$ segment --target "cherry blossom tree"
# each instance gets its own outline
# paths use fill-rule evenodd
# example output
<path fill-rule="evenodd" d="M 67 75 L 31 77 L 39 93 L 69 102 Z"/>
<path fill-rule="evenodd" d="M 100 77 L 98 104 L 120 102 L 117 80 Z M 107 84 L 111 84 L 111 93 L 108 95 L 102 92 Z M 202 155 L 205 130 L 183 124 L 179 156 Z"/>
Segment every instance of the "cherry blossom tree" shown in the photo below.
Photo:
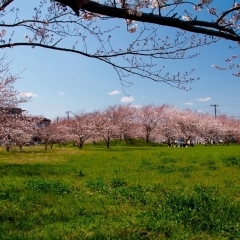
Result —
<path fill-rule="evenodd" d="M 0 35 L 0 49 L 13 48 L 21 46 L 37 47 L 61 51 L 76 53 L 86 57 L 97 59 L 111 66 L 116 72 L 123 85 L 130 82 L 125 79 L 131 75 L 146 78 L 158 82 L 164 82 L 175 87 L 186 89 L 186 85 L 199 79 L 191 76 L 193 69 L 171 74 L 163 66 L 159 66 L 159 59 L 173 59 L 177 60 L 196 57 L 199 53 L 191 51 L 199 47 L 218 42 L 222 39 L 230 40 L 236 48 L 240 42 L 239 29 L 239 16 L 240 4 L 235 1 L 228 1 L 224 4 L 225 10 L 217 0 L 150 0 L 146 1 L 132 0 L 110 0 L 104 1 L 82 0 L 46 0 L 36 1 L 36 7 L 23 20 L 20 16 L 20 9 L 16 0 L 0 0 L 0 7 L 1 28 Z M 118 35 L 123 33 L 122 28 L 126 28 L 127 42 L 119 44 Z M 171 27 L 171 37 L 162 31 L 162 27 Z M 109 24 L 107 27 L 103 20 L 107 20 Z M 25 39 L 17 37 L 25 34 Z M 70 45 L 65 44 L 70 41 Z M 239 57 L 234 55 L 234 59 Z M 28 7 L 27 3 L 23 6 Z M 238 67 L 237 63 L 234 67 Z"/>
<path fill-rule="evenodd" d="M 94 119 L 93 119 L 91 114 L 84 111 L 82 111 L 74 115 L 74 118 L 69 120 L 68 123 L 70 131 L 73 136 L 73 137 L 78 143 L 78 147 L 81 148 L 83 147 L 84 142 L 85 142 L 89 139 L 90 139 L 93 134 L 94 128 Z"/>
<path fill-rule="evenodd" d="M 219 119 L 207 114 L 200 114 L 198 117 L 198 133 L 200 141 L 206 144 L 211 144 L 217 142 L 223 137 L 223 130 L 224 126 L 219 120 Z"/>
<path fill-rule="evenodd" d="M 11 147 L 17 145 L 21 148 L 25 143 L 30 142 L 31 139 L 33 118 L 30 117 L 23 113 L 23 110 L 19 106 L 20 104 L 25 103 L 31 99 L 24 93 L 20 93 L 14 88 L 14 84 L 19 77 L 17 73 L 17 75 L 13 75 L 10 68 L 10 62 L 7 62 L 5 54 L 0 60 L 0 144 L 4 145 L 8 152 Z"/>
<path fill-rule="evenodd" d="M 49 131 L 52 133 L 49 139 L 49 143 L 51 148 L 52 148 L 54 143 L 58 144 L 59 147 L 61 147 L 65 142 L 69 140 L 69 136 L 68 132 L 70 131 L 68 124 L 67 126 L 67 122 L 65 119 L 61 119 L 63 120 L 54 121 L 46 128 L 51 130 Z"/>
<path fill-rule="evenodd" d="M 141 130 L 140 129 L 141 134 L 146 141 L 147 142 L 149 142 L 152 134 L 153 134 L 154 131 L 156 131 L 158 125 L 158 123 L 159 125 L 163 118 L 163 113 L 166 106 L 165 104 L 160 106 L 156 106 L 152 104 L 148 104 L 150 105 L 141 106 L 136 113 L 136 118 L 138 123 L 139 123 Z"/>
<path fill-rule="evenodd" d="M 34 131 L 36 124 L 36 118 L 22 113 L 18 114 L 15 114 L 11 112 L 6 112 L 2 114 L 0 114 L 0 135 L 1 143 L 6 149 L 8 151 L 12 148 L 16 146 L 18 146 L 20 150 L 21 150 L 24 145 L 29 144 L 32 142 Z"/>
<path fill-rule="evenodd" d="M 221 139 L 223 142 L 224 143 L 228 145 L 232 140 L 239 141 L 240 132 L 240 128 L 239 127 L 240 121 L 236 119 L 227 117 L 226 115 L 220 115 L 222 116 L 218 116 L 218 121 L 222 124 L 222 128 L 221 130 L 222 134 Z"/>
<path fill-rule="evenodd" d="M 135 136 L 137 131 L 136 124 L 136 117 L 135 119 L 136 108 L 133 107 L 129 105 L 119 105 L 117 106 L 117 110 L 119 125 L 119 138 L 122 139 L 122 137 L 123 137 L 125 141 L 131 141 L 131 139 Z"/>
<path fill-rule="evenodd" d="M 110 147 L 110 141 L 115 138 L 118 138 L 120 131 L 120 124 L 121 119 L 119 118 L 117 106 L 115 105 L 113 106 L 109 106 L 102 111 L 100 112 L 95 112 L 95 127 L 96 135 L 105 141 L 107 149 L 108 148 Z"/>
<path fill-rule="evenodd" d="M 176 116 L 176 121 L 178 125 L 179 133 L 178 139 L 179 138 L 183 139 L 185 144 L 190 144 L 192 145 L 194 140 L 196 139 L 197 134 L 197 130 L 199 122 L 198 118 L 198 114 L 187 109 L 187 110 L 178 112 L 178 116 Z"/>
<path fill-rule="evenodd" d="M 173 107 L 174 106 L 169 106 L 164 109 L 163 117 L 161 122 L 162 123 L 158 125 L 157 130 L 158 137 L 161 142 L 165 142 L 169 145 L 167 146 L 174 146 L 174 143 L 177 138 L 178 140 L 179 135 L 179 131 L 177 123 L 177 118 L 179 115 L 179 110 Z"/>
<path fill-rule="evenodd" d="M 34 138 L 38 139 L 38 140 L 40 143 L 44 143 L 45 150 L 49 149 L 48 148 L 50 142 L 51 144 L 51 137 L 54 133 L 54 130 L 56 130 L 49 127 L 44 127 L 38 126 L 35 131 L 34 136 Z M 41 121 L 41 118 L 39 118 L 39 121 Z"/>

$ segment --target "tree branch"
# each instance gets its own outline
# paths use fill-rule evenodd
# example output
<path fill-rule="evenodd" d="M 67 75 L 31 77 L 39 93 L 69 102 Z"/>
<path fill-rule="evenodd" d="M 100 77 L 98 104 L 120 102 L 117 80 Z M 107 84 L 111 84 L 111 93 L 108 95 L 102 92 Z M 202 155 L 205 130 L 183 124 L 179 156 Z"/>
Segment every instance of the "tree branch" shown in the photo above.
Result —
<path fill-rule="evenodd" d="M 239 10 L 240 10 L 240 6 L 236 6 L 238 7 L 234 7 L 226 11 L 220 16 L 216 22 L 217 24 L 228 14 L 234 11 Z"/>
<path fill-rule="evenodd" d="M 144 13 L 139 13 L 135 11 L 128 9 L 122 9 L 104 5 L 91 1 L 87 3 L 82 5 L 81 9 L 86 10 L 90 12 L 107 16 L 125 19 L 135 20 L 135 21 L 151 23 L 159 25 L 172 27 L 184 30 L 191 32 L 205 34 L 210 36 L 214 36 L 224 38 L 228 40 L 236 41 L 240 41 L 240 36 L 235 33 L 232 29 L 228 29 L 213 22 L 201 21 L 198 20 L 184 21 L 177 18 L 167 17 Z"/>
<path fill-rule="evenodd" d="M 225 12 L 218 18 L 216 22 L 211 22 L 195 20 L 185 21 L 178 19 L 180 18 L 169 17 L 135 11 L 131 9 L 122 8 L 118 8 L 95 2 L 91 0 L 54 0 L 57 2 L 69 6 L 75 13 L 78 17 L 80 10 L 86 11 L 97 14 L 112 17 L 133 20 L 141 22 L 150 23 L 163 26 L 167 26 L 180 29 L 191 32 L 209 35 L 222 38 L 233 41 L 240 42 L 240 36 L 231 28 L 224 26 L 220 26 L 219 23 L 223 18 L 225 16 L 231 12 L 240 9 L 239 6 L 234 7 Z M 9 5 L 9 4 L 15 0 L 6 0 L 0 8 L 0 11 Z"/>
<path fill-rule="evenodd" d="M 86 57 L 97 59 L 108 64 L 113 67 L 116 71 L 122 84 L 127 81 L 122 80 L 132 74 L 143 78 L 147 78 L 153 81 L 158 82 L 163 82 L 173 87 L 180 88 L 186 90 L 188 89 L 182 85 L 184 85 L 199 80 L 198 78 L 191 78 L 189 77 L 193 70 L 190 71 L 183 74 L 178 73 L 175 75 L 171 76 L 167 73 L 163 74 L 162 72 L 163 68 L 154 72 L 150 70 L 154 65 L 143 62 L 143 64 L 137 65 L 132 65 L 127 59 L 127 63 L 129 63 L 129 66 L 124 66 L 116 64 L 111 61 L 111 57 L 102 55 L 104 56 L 99 55 L 86 53 L 78 50 L 58 47 L 54 46 L 56 45 L 51 46 L 38 43 L 24 43 L 18 42 L 20 43 L 9 43 L 0 45 L 0 49 L 3 48 L 12 48 L 16 46 L 23 46 L 38 47 L 55 50 L 76 53 L 82 55 Z"/>
<path fill-rule="evenodd" d="M 0 7 L 0 11 L 4 10 L 10 3 L 14 1 L 15 0 L 8 0 L 4 1 Z"/>

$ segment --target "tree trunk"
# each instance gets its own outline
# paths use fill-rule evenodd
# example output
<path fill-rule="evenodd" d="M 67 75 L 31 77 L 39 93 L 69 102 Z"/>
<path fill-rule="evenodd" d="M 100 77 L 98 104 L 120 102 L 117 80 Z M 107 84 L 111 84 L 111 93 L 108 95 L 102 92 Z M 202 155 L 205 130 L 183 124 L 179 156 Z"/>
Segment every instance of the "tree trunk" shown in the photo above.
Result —
<path fill-rule="evenodd" d="M 48 140 L 45 140 L 44 145 L 45 143 L 45 150 L 49 149 L 48 148 Z"/>
<path fill-rule="evenodd" d="M 146 142 L 148 143 L 150 138 L 150 134 L 146 134 Z"/>

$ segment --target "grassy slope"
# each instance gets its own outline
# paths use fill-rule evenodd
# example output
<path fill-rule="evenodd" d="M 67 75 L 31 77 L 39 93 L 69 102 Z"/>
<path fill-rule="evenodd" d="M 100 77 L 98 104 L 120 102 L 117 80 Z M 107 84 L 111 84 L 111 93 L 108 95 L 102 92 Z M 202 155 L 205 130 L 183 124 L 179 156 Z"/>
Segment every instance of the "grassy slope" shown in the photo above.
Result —
<path fill-rule="evenodd" d="M 71 147 L 54 148 L 53 150 L 44 151 L 41 147 L 30 148 L 22 152 L 10 152 L 0 151 L 0 223 L 0 239 L 240 239 L 240 146 L 220 146 L 184 148 L 113 146 L 110 150 L 100 146 L 85 146 L 82 150 Z"/>

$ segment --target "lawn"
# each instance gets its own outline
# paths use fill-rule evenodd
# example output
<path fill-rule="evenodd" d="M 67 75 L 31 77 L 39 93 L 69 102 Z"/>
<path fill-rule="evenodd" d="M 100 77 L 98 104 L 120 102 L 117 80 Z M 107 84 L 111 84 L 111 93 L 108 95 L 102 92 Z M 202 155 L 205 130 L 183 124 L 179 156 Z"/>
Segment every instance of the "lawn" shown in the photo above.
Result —
<path fill-rule="evenodd" d="M 240 239 L 240 146 L 236 145 L 224 146 L 199 146 L 191 148 L 175 148 L 143 146 L 139 147 L 129 146 L 112 146 L 109 150 L 103 146 L 85 145 L 84 149 L 68 146 L 46 150 L 41 146 L 26 148 L 22 151 L 15 151 L 7 152 L 0 149 L 0 239 L 165 239 Z"/>

